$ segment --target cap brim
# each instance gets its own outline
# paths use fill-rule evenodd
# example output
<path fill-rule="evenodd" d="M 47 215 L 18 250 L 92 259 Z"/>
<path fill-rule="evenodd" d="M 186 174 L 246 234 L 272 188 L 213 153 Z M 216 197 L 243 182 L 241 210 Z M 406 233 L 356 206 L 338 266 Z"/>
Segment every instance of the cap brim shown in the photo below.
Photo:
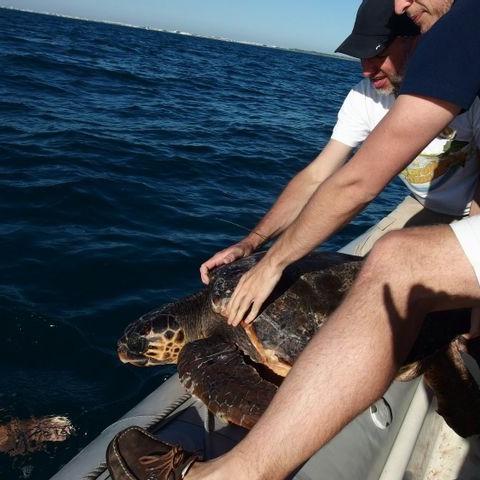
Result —
<path fill-rule="evenodd" d="M 361 35 L 352 33 L 335 51 L 336 52 L 351 56 L 360 59 L 373 57 L 382 53 L 388 44 L 389 39 L 384 36 Z"/>

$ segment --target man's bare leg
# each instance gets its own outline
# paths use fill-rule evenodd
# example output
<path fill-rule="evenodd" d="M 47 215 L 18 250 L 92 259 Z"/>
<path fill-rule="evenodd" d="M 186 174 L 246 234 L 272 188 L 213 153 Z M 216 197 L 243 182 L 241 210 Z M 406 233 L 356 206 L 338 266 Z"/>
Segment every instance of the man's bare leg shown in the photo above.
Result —
<path fill-rule="evenodd" d="M 376 244 L 357 280 L 345 300 L 300 356 L 268 409 L 246 438 L 227 454 L 211 462 L 195 464 L 187 476 L 187 480 L 216 479 L 282 479 L 333 437 L 342 428 L 383 394 L 392 381 L 399 366 L 413 344 L 425 314 L 430 310 L 480 305 L 480 288 L 474 273 L 451 229 L 447 226 L 413 228 L 390 233 Z"/>

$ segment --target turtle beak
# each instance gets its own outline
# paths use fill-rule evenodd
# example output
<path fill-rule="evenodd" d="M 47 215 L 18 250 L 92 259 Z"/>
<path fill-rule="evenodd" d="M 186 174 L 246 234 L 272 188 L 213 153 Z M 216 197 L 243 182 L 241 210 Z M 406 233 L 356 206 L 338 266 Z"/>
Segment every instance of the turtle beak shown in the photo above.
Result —
<path fill-rule="evenodd" d="M 126 343 L 122 341 L 118 341 L 117 352 L 119 358 L 122 363 L 131 364 L 137 367 L 147 367 L 161 365 L 165 364 L 165 362 L 160 361 L 154 358 L 147 356 L 144 354 L 138 354 L 131 351 Z"/>
<path fill-rule="evenodd" d="M 135 356 L 139 356 L 144 354 L 148 348 L 148 343 L 147 339 L 143 336 L 134 333 L 125 338 L 125 337 L 119 341 L 124 345 L 127 350 Z"/>
<path fill-rule="evenodd" d="M 117 349 L 118 357 L 122 363 L 129 363 L 139 367 L 147 365 L 148 359 L 144 356 L 140 354 L 134 352 L 129 348 L 127 343 L 125 343 L 123 339 L 118 342 Z"/>

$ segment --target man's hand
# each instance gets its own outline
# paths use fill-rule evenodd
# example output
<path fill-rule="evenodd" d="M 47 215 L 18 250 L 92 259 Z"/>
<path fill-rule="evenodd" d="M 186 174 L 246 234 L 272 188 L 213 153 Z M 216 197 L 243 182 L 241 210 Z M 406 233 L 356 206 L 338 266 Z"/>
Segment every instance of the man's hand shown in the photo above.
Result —
<path fill-rule="evenodd" d="M 245 239 L 217 253 L 201 265 L 200 270 L 201 279 L 204 284 L 209 284 L 209 271 L 219 266 L 230 263 L 240 258 L 250 255 L 254 249 L 253 245 Z"/>
<path fill-rule="evenodd" d="M 278 282 L 282 274 L 282 269 L 272 264 L 266 256 L 258 264 L 242 276 L 225 310 L 222 314 L 228 318 L 228 324 L 236 326 L 243 320 L 246 313 L 250 308 L 250 311 L 245 319 L 247 324 L 252 322 L 257 316 L 262 305 L 271 293 Z"/>

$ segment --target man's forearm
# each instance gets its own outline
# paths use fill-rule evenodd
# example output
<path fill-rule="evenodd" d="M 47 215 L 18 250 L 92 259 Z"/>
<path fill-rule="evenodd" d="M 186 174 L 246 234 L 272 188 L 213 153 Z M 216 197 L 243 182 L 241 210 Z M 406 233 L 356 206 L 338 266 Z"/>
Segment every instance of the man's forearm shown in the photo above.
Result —
<path fill-rule="evenodd" d="M 270 240 L 275 238 L 288 228 L 297 217 L 316 189 L 318 182 L 310 178 L 305 168 L 295 176 L 287 185 L 271 208 L 250 232 L 240 243 L 248 245 L 248 248 L 254 251 Z"/>
<path fill-rule="evenodd" d="M 292 179 L 273 206 L 253 230 L 245 237 L 235 244 L 218 252 L 200 266 L 200 273 L 203 283 L 209 284 L 209 273 L 212 269 L 249 255 L 269 240 L 277 236 L 282 232 L 297 218 L 299 213 L 308 201 L 318 186 L 345 162 L 351 151 L 351 147 L 338 141 L 331 139 L 320 154 L 305 168 Z"/>
<path fill-rule="evenodd" d="M 272 207 L 265 215 L 252 231 L 247 238 L 257 248 L 266 241 L 276 237 L 292 224 L 317 188 L 317 182 L 305 181 L 303 171 L 291 180 Z"/>
<path fill-rule="evenodd" d="M 270 249 L 267 255 L 273 257 L 280 266 L 284 267 L 307 254 L 327 239 L 340 228 L 357 215 L 375 196 L 364 189 L 353 180 L 349 179 L 347 165 L 343 170 L 326 181 L 316 190 L 299 216 Z"/>
<path fill-rule="evenodd" d="M 288 227 L 258 264 L 241 277 L 224 312 L 230 325 L 238 325 L 242 320 L 248 323 L 252 322 L 258 314 L 262 305 L 271 293 L 279 280 L 285 267 L 307 254 L 345 224 L 382 190 L 388 182 L 406 166 L 453 118 L 460 109 L 445 102 L 437 102 L 418 97 L 400 96 L 388 114 L 375 129 L 351 161 L 321 184 L 294 222 Z"/>
<path fill-rule="evenodd" d="M 315 158 L 313 162 L 296 175 L 288 184 L 272 207 L 245 239 L 256 249 L 267 241 L 278 236 L 292 224 L 320 185 L 337 170 L 347 159 L 351 151 L 351 147 L 331 139 L 322 152 Z"/>
<path fill-rule="evenodd" d="M 349 163 L 335 173 L 318 188 L 297 218 L 270 249 L 265 260 L 281 268 L 304 256 L 329 237 L 349 221 L 384 189 L 390 180 L 404 168 L 458 112 L 458 108 L 444 102 L 433 102 L 429 99 L 421 99 L 402 95 L 396 102 L 391 111 L 375 129 Z M 416 135 L 412 135 L 412 130 L 416 130 Z M 417 111 L 412 110 L 412 104 Z"/>

